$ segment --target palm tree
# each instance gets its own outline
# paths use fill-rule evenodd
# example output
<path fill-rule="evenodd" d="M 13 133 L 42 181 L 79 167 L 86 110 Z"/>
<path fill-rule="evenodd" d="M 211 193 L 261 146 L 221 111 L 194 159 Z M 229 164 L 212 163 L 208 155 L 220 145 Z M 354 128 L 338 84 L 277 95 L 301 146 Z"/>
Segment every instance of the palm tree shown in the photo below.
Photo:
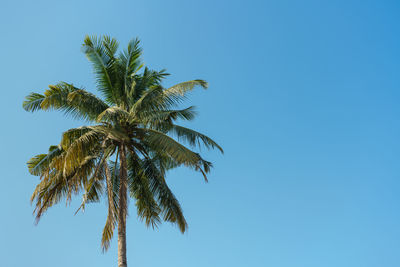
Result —
<path fill-rule="evenodd" d="M 138 38 L 130 41 L 126 49 L 118 54 L 118 42 L 113 38 L 106 36 L 98 38 L 86 36 L 83 45 L 83 51 L 93 66 L 98 89 L 102 98 L 66 82 L 50 86 L 43 94 L 32 93 L 27 96 L 22 106 L 26 111 L 48 110 L 59 110 L 72 117 L 84 121 L 89 125 L 71 129 L 63 133 L 60 144 L 51 146 L 46 154 L 38 154 L 28 161 L 29 172 L 33 175 L 40 176 L 40 181 L 32 194 L 31 201 L 35 203 L 36 223 L 47 210 L 62 199 L 70 201 L 72 196 L 83 192 L 83 200 L 79 209 L 84 209 L 87 203 L 99 201 L 104 196 L 108 205 L 108 213 L 101 241 L 104 252 L 108 249 L 116 226 L 118 227 L 118 267 L 127 266 L 126 253 L 126 220 L 128 208 L 127 197 L 134 198 L 138 216 L 147 226 L 156 227 L 164 220 L 176 224 L 183 234 L 188 227 L 179 203 L 167 185 L 165 177 L 168 170 L 182 165 L 201 172 L 206 180 L 212 164 L 204 159 L 192 149 L 202 145 L 208 148 L 216 148 L 223 152 L 222 148 L 210 138 L 198 132 L 175 124 L 177 120 L 192 120 L 196 114 L 193 106 L 179 110 L 178 105 L 188 96 L 185 94 L 197 86 L 207 88 L 207 83 L 202 80 L 194 80 L 181 83 L 166 89 L 160 83 L 168 75 L 165 70 L 157 71 L 144 67 L 140 59 L 142 53 Z"/>

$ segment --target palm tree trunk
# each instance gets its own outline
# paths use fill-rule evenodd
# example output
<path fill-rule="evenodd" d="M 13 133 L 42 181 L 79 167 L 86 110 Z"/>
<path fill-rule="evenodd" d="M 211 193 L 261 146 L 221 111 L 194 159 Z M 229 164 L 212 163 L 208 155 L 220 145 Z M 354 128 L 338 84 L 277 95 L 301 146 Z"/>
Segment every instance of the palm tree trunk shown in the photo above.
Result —
<path fill-rule="evenodd" d="M 122 145 L 120 148 L 120 179 L 119 202 L 119 206 L 118 229 L 118 267 L 127 267 L 126 244 L 126 228 L 127 206 L 127 172 L 126 155 L 126 151 L 125 146 Z"/>

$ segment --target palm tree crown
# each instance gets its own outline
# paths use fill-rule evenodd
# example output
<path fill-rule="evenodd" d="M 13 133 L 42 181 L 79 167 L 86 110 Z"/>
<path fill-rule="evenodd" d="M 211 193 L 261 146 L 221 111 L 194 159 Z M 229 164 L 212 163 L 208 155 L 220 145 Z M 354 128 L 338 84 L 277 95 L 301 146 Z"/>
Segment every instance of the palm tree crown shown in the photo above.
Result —
<path fill-rule="evenodd" d="M 193 106 L 179 110 L 178 106 L 186 97 L 186 93 L 197 86 L 207 88 L 207 83 L 202 80 L 194 80 L 181 83 L 166 89 L 160 83 L 168 75 L 165 70 L 155 71 L 143 66 L 140 58 L 142 53 L 139 40 L 135 39 L 128 43 L 127 49 L 118 53 L 118 41 L 107 36 L 98 38 L 86 36 L 82 49 L 93 66 L 100 98 L 89 92 L 65 82 L 50 86 L 43 94 L 32 93 L 27 96 L 22 106 L 26 111 L 49 110 L 60 110 L 74 118 L 86 121 L 89 125 L 71 129 L 63 133 L 60 145 L 50 146 L 48 153 L 36 155 L 28 161 L 29 172 L 40 177 L 40 181 L 33 193 L 31 199 L 35 204 L 34 212 L 38 221 L 46 210 L 63 199 L 70 201 L 72 196 L 83 192 L 83 200 L 80 208 L 84 209 L 87 202 L 98 202 L 103 195 L 108 203 L 108 214 L 102 236 L 101 244 L 104 250 L 108 249 L 115 227 L 118 226 L 118 266 L 126 266 L 126 234 L 127 196 L 134 198 L 138 216 L 149 226 L 156 227 L 163 220 L 177 224 L 182 233 L 186 231 L 187 225 L 180 205 L 166 183 L 165 176 L 169 169 L 184 165 L 202 173 L 206 181 L 212 164 L 191 149 L 203 145 L 208 148 L 216 148 L 223 152 L 222 148 L 210 138 L 198 132 L 175 124 L 177 120 L 192 120 L 196 114 Z"/>

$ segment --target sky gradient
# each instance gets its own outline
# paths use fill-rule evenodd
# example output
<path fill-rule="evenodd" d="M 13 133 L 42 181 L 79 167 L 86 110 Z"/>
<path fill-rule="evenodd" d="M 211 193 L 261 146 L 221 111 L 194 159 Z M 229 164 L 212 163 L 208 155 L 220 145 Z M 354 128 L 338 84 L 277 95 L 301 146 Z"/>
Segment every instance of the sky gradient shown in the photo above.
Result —
<path fill-rule="evenodd" d="M 155 1 L 17 1 L 1 0 L 0 19 L 2 62 L 0 66 L 3 100 L 1 107 L 1 176 L 0 265 L 6 267 L 32 266 L 49 267 L 91 266 L 104 267 L 116 266 L 116 238 L 106 254 L 101 254 L 100 241 L 106 214 L 105 203 L 89 205 L 84 214 L 73 215 L 80 202 L 80 196 L 67 207 L 62 203 L 48 211 L 36 227 L 29 199 L 38 178 L 27 173 L 26 161 L 34 155 L 46 152 L 49 145 L 58 144 L 63 131 L 84 124 L 54 112 L 27 113 L 21 108 L 24 97 L 32 91 L 43 92 L 49 84 L 65 81 L 96 93 L 91 66 L 80 49 L 85 34 L 107 34 L 117 38 L 123 49 L 130 38 L 139 37 L 142 41 L 145 64 L 154 69 L 166 68 L 171 75 L 164 86 L 191 79 L 206 79 L 210 85 L 209 90 L 196 90 L 187 103 L 198 106 L 199 116 L 190 126 L 210 136 L 224 148 L 225 155 L 204 150 L 205 157 L 215 163 L 207 185 L 200 174 L 184 169 L 169 172 L 168 181 L 181 203 L 190 229 L 183 236 L 176 227 L 164 223 L 156 232 L 146 228 L 137 218 L 132 200 L 127 225 L 128 266 L 219 267 L 263 266 L 278 267 L 400 267 L 400 75 L 400 5 L 398 1 L 345 0 L 331 1 L 315 0 L 235 1 Z"/>

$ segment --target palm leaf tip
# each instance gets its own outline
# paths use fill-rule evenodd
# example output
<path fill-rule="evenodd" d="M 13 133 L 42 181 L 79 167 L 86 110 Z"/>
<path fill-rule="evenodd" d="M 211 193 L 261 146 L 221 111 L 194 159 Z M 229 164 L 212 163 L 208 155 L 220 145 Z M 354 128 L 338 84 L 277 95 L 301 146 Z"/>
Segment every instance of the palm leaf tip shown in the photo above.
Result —
<path fill-rule="evenodd" d="M 29 95 L 25 97 L 25 101 L 23 103 L 23 108 L 27 111 L 33 112 L 37 110 L 41 109 L 41 105 L 45 97 L 44 95 L 36 93 L 30 93 Z"/>
<path fill-rule="evenodd" d="M 30 159 L 27 163 L 28 169 L 30 173 L 31 174 L 37 176 L 41 175 L 41 171 L 43 171 L 39 168 L 38 167 L 42 161 L 43 162 L 46 159 L 47 155 L 48 154 L 39 154 L 41 155 L 37 155 Z"/>
<path fill-rule="evenodd" d="M 195 80 L 193 80 L 199 84 L 197 85 L 199 85 L 205 89 L 207 89 L 209 85 L 207 81 L 199 79 Z"/>

